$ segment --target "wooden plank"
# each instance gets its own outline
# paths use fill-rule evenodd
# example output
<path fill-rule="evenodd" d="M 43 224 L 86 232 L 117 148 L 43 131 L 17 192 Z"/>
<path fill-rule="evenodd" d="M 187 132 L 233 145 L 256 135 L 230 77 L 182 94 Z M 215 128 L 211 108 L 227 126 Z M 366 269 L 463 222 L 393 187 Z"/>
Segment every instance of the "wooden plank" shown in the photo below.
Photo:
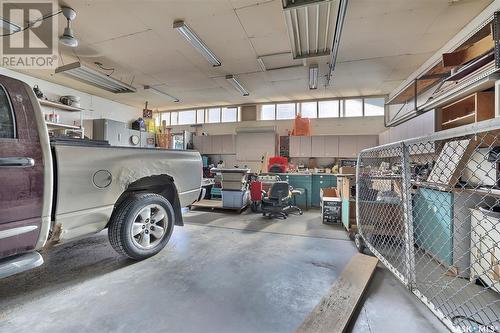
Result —
<path fill-rule="evenodd" d="M 199 201 L 192 204 L 193 207 L 208 208 L 222 208 L 222 201 L 220 200 L 213 200 L 203 199 Z"/>
<path fill-rule="evenodd" d="M 351 260 L 338 278 L 334 283 L 328 293 L 313 310 L 299 327 L 296 332 L 301 333 L 320 332 L 331 333 L 344 332 L 365 290 L 372 276 L 378 262 L 377 258 L 361 254 L 356 254 Z"/>
<path fill-rule="evenodd" d="M 449 53 L 444 53 L 442 56 L 443 60 L 443 64 L 445 67 L 454 66 L 460 66 L 486 53 L 494 48 L 494 42 L 491 34 L 478 41 L 469 45 L 465 48 Z"/>

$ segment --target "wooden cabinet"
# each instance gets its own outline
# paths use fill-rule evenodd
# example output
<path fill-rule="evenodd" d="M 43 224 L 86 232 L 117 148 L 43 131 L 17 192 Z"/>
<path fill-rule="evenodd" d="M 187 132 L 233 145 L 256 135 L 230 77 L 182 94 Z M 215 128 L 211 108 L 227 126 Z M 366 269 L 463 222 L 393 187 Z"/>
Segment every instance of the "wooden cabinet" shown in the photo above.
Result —
<path fill-rule="evenodd" d="M 309 136 L 291 136 L 290 139 L 290 157 L 311 157 L 311 137 Z"/>
<path fill-rule="evenodd" d="M 495 92 L 477 92 L 441 108 L 440 112 L 438 112 L 437 122 L 438 130 L 445 130 L 485 120 L 494 118 L 495 114 Z"/>
<path fill-rule="evenodd" d="M 326 136 L 313 136 L 311 139 L 311 153 L 312 157 L 324 157 L 325 153 L 326 143 Z"/>
<path fill-rule="evenodd" d="M 222 135 L 222 141 L 221 154 L 234 154 L 236 153 L 235 144 L 235 136 L 233 135 Z"/>
<path fill-rule="evenodd" d="M 311 136 L 311 157 L 338 157 L 339 141 L 338 136 L 328 135 L 321 136 Z"/>
<path fill-rule="evenodd" d="M 196 136 L 193 136 L 193 146 L 194 150 L 196 150 L 202 154 L 202 148 L 203 142 L 202 144 L 203 137 L 198 135 L 194 135 Z"/>
<path fill-rule="evenodd" d="M 335 157 L 339 156 L 339 137 L 337 136 L 325 136 L 325 141 L 324 156 L 322 157 Z"/>
<path fill-rule="evenodd" d="M 363 135 L 359 136 L 355 135 L 349 136 L 343 136 L 326 135 L 322 136 L 314 136 L 310 137 L 290 136 L 290 157 L 356 157 L 360 150 L 378 145 L 378 135 Z"/>
<path fill-rule="evenodd" d="M 369 135 L 365 136 L 358 136 L 357 139 L 357 146 L 356 148 L 358 153 L 362 150 L 367 148 L 374 147 L 378 145 L 378 136 L 374 136 Z"/>
<path fill-rule="evenodd" d="M 216 155 L 225 154 L 236 154 L 235 143 L 235 135 L 210 135 L 208 136 L 193 136 L 193 142 L 194 148 L 202 154 L 212 154 Z"/>
<path fill-rule="evenodd" d="M 236 161 L 253 162 L 260 162 L 263 156 L 268 158 L 277 155 L 277 136 L 275 132 L 261 132 L 263 133 L 255 132 L 256 133 L 250 132 L 246 133 L 238 133 L 236 136 Z"/>
<path fill-rule="evenodd" d="M 358 150 L 357 151 L 358 140 L 357 136 L 352 135 L 354 136 L 340 136 L 339 139 L 339 157 L 346 157 L 353 158 L 357 156 Z"/>

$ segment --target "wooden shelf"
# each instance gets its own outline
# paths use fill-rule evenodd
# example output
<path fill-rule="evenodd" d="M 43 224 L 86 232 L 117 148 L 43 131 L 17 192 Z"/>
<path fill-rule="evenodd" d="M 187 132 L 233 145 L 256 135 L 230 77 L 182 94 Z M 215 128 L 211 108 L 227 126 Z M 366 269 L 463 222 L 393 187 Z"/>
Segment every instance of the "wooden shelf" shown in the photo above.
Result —
<path fill-rule="evenodd" d="M 448 121 L 442 123 L 442 127 L 443 126 L 453 125 L 453 127 L 456 127 L 472 123 L 474 120 L 476 114 L 475 113 L 471 113 L 464 116 L 458 117 Z M 471 119 L 468 118 L 472 118 L 472 122 Z"/>
<path fill-rule="evenodd" d="M 483 91 L 474 93 L 456 101 L 437 110 L 436 117 L 436 126 L 438 131 L 441 130 L 449 129 L 475 123 L 481 121 L 494 118 L 495 109 L 494 106 L 495 101 L 494 100 L 495 93 L 492 91 Z"/>
<path fill-rule="evenodd" d="M 85 110 L 82 108 L 70 106 L 63 104 L 58 102 L 41 99 L 38 99 L 40 104 L 44 106 L 49 107 L 56 108 L 64 111 L 75 112 L 80 112 Z"/>
<path fill-rule="evenodd" d="M 63 129 L 69 129 L 78 130 L 82 130 L 83 128 L 79 126 L 74 125 L 70 125 L 59 123 L 46 122 L 47 127 Z"/>

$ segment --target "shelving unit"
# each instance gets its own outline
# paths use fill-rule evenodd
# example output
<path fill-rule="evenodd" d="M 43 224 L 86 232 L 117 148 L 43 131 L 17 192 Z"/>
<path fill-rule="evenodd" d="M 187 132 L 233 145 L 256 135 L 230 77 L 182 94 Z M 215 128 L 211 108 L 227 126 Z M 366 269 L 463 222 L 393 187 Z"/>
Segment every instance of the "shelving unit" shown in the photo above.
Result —
<path fill-rule="evenodd" d="M 80 126 L 64 124 L 60 123 L 46 122 L 47 127 L 62 129 L 68 129 L 81 130 L 82 128 Z"/>
<path fill-rule="evenodd" d="M 484 92 L 477 92 L 443 107 L 438 111 L 436 126 L 438 131 L 462 126 L 493 118 L 495 110 L 494 105 L 494 92 L 490 91 Z"/>
<path fill-rule="evenodd" d="M 82 108 L 70 106 L 57 102 L 48 100 L 40 99 L 39 100 L 40 104 L 44 106 L 55 108 L 66 111 L 75 112 L 80 112 L 85 110 Z"/>
<path fill-rule="evenodd" d="M 66 131 L 79 132 L 82 138 L 84 138 L 83 115 L 84 109 L 79 107 L 70 106 L 57 102 L 43 99 L 39 99 L 40 105 L 49 108 L 67 112 L 80 112 L 80 126 L 61 123 L 57 123 L 46 121 L 46 124 L 50 132 L 51 131 L 64 131 L 66 134 Z"/>

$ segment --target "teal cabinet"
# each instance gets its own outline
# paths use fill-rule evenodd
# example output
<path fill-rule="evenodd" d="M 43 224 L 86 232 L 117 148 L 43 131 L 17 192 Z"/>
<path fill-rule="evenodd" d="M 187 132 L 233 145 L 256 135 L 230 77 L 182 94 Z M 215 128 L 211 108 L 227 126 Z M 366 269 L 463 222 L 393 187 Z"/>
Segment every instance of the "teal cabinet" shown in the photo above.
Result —
<path fill-rule="evenodd" d="M 453 265 L 453 194 L 431 189 L 419 188 L 413 198 L 414 240 L 417 246 L 434 256 L 444 264 Z"/>
<path fill-rule="evenodd" d="M 287 174 L 279 174 L 281 180 L 286 181 L 294 188 L 302 188 L 306 190 L 305 195 L 299 196 L 296 197 L 296 202 L 298 206 L 307 208 L 311 206 L 312 194 L 312 175 Z M 307 207 L 306 205 L 307 202 Z"/>
<path fill-rule="evenodd" d="M 311 202 L 312 207 L 320 207 L 320 189 L 325 188 L 332 188 L 337 186 L 337 179 L 335 175 L 327 174 L 323 175 L 319 174 L 313 174 L 312 177 L 312 182 L 311 189 L 312 187 Z"/>

